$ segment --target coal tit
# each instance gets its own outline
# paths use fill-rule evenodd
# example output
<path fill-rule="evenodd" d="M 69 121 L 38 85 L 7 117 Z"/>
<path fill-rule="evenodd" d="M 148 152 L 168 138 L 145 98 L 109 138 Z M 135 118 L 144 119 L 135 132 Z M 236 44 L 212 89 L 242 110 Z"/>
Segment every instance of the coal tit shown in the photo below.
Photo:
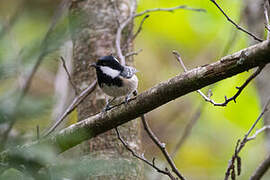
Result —
<path fill-rule="evenodd" d="M 95 67 L 97 76 L 97 80 L 100 87 L 104 93 L 114 98 L 111 101 L 106 103 L 106 106 L 104 110 L 106 110 L 110 109 L 110 108 L 109 104 L 118 97 L 126 96 L 125 97 L 125 102 L 127 103 L 129 99 L 132 94 L 137 95 L 138 78 L 135 74 L 137 71 L 136 69 L 130 66 L 125 66 L 121 65 L 117 59 L 113 56 L 109 55 L 111 56 L 104 56 L 98 59 L 97 63 L 91 64 L 92 67 Z"/>

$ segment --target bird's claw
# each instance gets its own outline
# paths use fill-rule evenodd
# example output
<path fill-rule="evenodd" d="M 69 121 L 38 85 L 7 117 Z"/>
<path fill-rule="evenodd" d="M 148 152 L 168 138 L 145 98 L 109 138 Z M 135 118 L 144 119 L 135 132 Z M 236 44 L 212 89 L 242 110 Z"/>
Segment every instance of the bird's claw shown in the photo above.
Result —
<path fill-rule="evenodd" d="M 130 96 L 129 95 L 125 97 L 125 104 L 127 104 L 130 99 Z"/>

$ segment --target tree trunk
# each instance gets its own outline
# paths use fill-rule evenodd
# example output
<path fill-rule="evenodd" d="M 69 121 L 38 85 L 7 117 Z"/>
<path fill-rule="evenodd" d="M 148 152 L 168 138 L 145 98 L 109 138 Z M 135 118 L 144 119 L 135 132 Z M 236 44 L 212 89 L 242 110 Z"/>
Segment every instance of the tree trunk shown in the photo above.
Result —
<path fill-rule="evenodd" d="M 133 0 L 120 0 L 116 1 L 102 0 L 87 0 L 83 1 L 79 0 L 73 0 L 70 11 L 72 15 L 71 24 L 75 24 L 78 25 L 72 35 L 73 47 L 73 78 L 78 92 L 80 92 L 89 86 L 96 78 L 95 71 L 89 65 L 97 60 L 99 57 L 111 54 L 115 54 L 115 38 L 119 20 L 120 23 L 129 16 L 130 6 Z M 111 163 L 116 160 L 124 164 L 128 170 L 117 172 L 113 171 L 109 174 L 96 176 L 92 175 L 82 178 L 93 179 L 130 179 L 141 179 L 142 175 L 142 164 L 128 152 L 118 139 L 114 130 L 111 130 L 80 145 L 80 149 L 78 149 L 80 156 L 90 155 L 93 158 L 102 160 L 106 160 L 107 163 Z M 85 99 L 77 108 L 79 121 L 99 112 L 105 107 L 105 96 L 101 90 L 98 87 L 94 92 Z M 138 152 L 140 149 L 140 127 L 139 121 L 134 120 L 120 127 L 120 132 L 122 136 L 131 147 Z M 127 42 L 131 39 L 133 24 L 130 24 L 124 31 L 122 38 L 122 45 L 126 45 L 123 49 L 124 54 L 128 52 L 132 49 L 132 44 Z M 131 63 L 133 59 L 128 59 L 127 64 Z"/>

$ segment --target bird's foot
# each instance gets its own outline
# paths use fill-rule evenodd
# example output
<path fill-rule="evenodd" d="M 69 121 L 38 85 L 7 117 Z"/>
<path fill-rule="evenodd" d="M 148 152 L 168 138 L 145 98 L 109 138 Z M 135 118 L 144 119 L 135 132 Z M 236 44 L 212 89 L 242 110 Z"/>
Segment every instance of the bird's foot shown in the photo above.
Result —
<path fill-rule="evenodd" d="M 125 104 L 127 104 L 130 99 L 130 95 L 129 95 L 125 97 Z"/>
<path fill-rule="evenodd" d="M 138 91 L 136 90 L 135 91 L 134 89 L 133 94 L 135 97 L 138 95 Z"/>
<path fill-rule="evenodd" d="M 106 113 L 105 112 L 110 110 L 111 108 L 112 110 L 112 105 L 111 107 L 108 103 L 105 107 L 104 109 L 103 107 L 102 113 Z"/>
<path fill-rule="evenodd" d="M 105 108 L 103 108 L 102 112 L 104 113 L 105 112 L 113 108 L 114 107 L 109 105 L 116 99 L 115 97 L 109 101 L 108 100 L 106 97 L 106 104 Z"/>

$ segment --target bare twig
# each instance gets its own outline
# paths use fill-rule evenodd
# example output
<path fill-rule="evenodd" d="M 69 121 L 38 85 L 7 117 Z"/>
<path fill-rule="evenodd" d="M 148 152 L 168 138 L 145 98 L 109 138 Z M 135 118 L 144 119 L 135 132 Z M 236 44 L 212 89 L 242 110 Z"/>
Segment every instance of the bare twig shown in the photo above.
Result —
<path fill-rule="evenodd" d="M 51 137 L 46 138 L 36 143 L 26 144 L 28 146 L 18 147 L 19 148 L 29 148 L 46 144 L 56 147 L 57 153 L 61 153 L 73 147 L 86 140 L 88 140 L 118 126 L 128 122 L 165 104 L 171 101 L 202 88 L 236 75 L 258 66 L 269 63 L 270 59 L 264 57 L 270 57 L 269 41 L 264 41 L 235 53 L 224 57 L 219 61 L 192 69 L 185 73 L 178 75 L 160 83 L 149 89 L 141 93 L 127 104 L 123 104 L 104 113 L 99 113 L 94 115 L 63 129 Z M 9 150 L 4 153 L 0 153 L 0 156 L 4 154 L 7 159 L 2 161 L 9 162 L 8 158 L 12 156 Z M 240 64 L 241 54 L 244 51 L 247 56 L 246 60 Z"/>
<path fill-rule="evenodd" d="M 140 33 L 142 29 L 143 24 L 145 21 L 150 15 L 148 15 L 148 14 L 144 16 L 139 25 L 139 27 L 135 34 L 133 35 L 132 40 L 133 41 L 138 35 Z"/>
<path fill-rule="evenodd" d="M 177 176 L 178 177 L 182 180 L 185 180 L 184 176 L 180 173 L 173 161 L 173 160 L 166 149 L 165 144 L 166 143 L 161 143 L 159 139 L 157 137 L 152 131 L 149 126 L 145 118 L 145 115 L 142 115 L 141 118 L 144 128 L 151 139 L 161 151 L 166 159 L 172 170 Z"/>
<path fill-rule="evenodd" d="M 252 37 L 256 40 L 260 42 L 264 41 L 263 40 L 259 38 L 255 35 L 248 31 L 243 28 L 235 23 L 223 10 L 217 3 L 215 0 L 210 0 L 221 12 L 226 18 L 229 22 L 231 22 L 235 27 L 243 32 L 244 32 Z"/>
<path fill-rule="evenodd" d="M 229 40 L 228 41 L 224 47 L 223 51 L 222 52 L 221 56 L 225 56 L 234 46 L 235 44 L 238 40 L 239 31 L 237 29 L 236 30 L 234 26 L 232 26 L 230 31 L 231 31 Z M 242 20 L 244 16 L 244 10 L 241 10 L 241 12 L 239 16 L 239 19 L 237 20 L 237 24 L 241 24 L 240 23 Z"/>
<path fill-rule="evenodd" d="M 268 41 L 270 37 L 270 33 L 269 30 L 268 30 L 270 26 L 269 23 L 269 17 L 268 13 L 269 1 L 265 0 L 264 3 L 264 12 L 266 24 L 266 27 L 268 31 L 267 32 L 267 39 Z"/>
<path fill-rule="evenodd" d="M 159 168 L 155 165 L 155 158 L 153 158 L 152 162 L 148 161 L 144 156 L 142 153 L 142 155 L 138 155 L 134 150 L 129 147 L 129 146 L 120 135 L 118 128 L 116 126 L 115 130 L 117 134 L 118 139 L 119 139 L 126 149 L 131 152 L 133 156 L 139 159 L 144 162 L 148 165 L 152 167 L 158 172 L 162 174 L 166 175 L 172 180 L 176 180 L 176 179 L 171 173 L 168 169 L 163 170 Z"/>
<path fill-rule="evenodd" d="M 260 180 L 267 171 L 269 169 L 270 165 L 270 153 L 266 158 L 258 167 L 252 175 L 249 180 Z"/>
<path fill-rule="evenodd" d="M 64 59 L 62 56 L 60 58 L 63 64 L 63 66 L 68 77 L 68 79 L 71 85 L 74 90 L 76 95 L 78 94 L 76 87 L 74 83 L 68 70 Z"/>
<path fill-rule="evenodd" d="M 270 102 L 270 97 L 269 97 L 262 111 L 256 120 L 252 125 L 248 132 L 247 132 L 242 140 L 238 140 L 236 145 L 234 154 L 229 162 L 225 175 L 225 178 L 223 179 L 227 180 L 230 176 L 232 171 L 234 170 L 235 166 L 235 161 L 238 159 L 242 159 L 239 156 L 240 151 L 242 150 L 247 142 L 253 139 L 254 139 L 254 135 L 256 137 L 257 134 L 259 134 L 259 132 L 255 132 L 255 134 L 250 138 L 248 138 L 248 137 L 253 129 L 254 129 L 256 125 L 262 117 L 268 110 L 268 106 Z M 240 175 L 240 173 L 237 174 Z"/>
<path fill-rule="evenodd" d="M 120 60 L 120 63 L 123 65 L 125 65 L 125 57 L 122 52 L 121 45 L 121 38 L 123 29 L 133 20 L 136 9 L 136 4 L 137 4 L 136 0 L 135 0 L 131 2 L 133 2 L 133 4 L 129 7 L 131 7 L 130 10 L 130 14 L 128 18 L 122 23 L 120 25 L 117 30 L 116 35 L 115 43 L 116 47 L 117 54 Z"/>
<path fill-rule="evenodd" d="M 256 130 L 256 131 L 252 136 L 247 138 L 248 141 L 251 140 L 255 139 L 259 134 L 268 129 L 270 129 L 270 125 L 266 125 L 268 126 L 264 126 L 260 129 Z"/>
<path fill-rule="evenodd" d="M 121 38 L 123 29 L 135 18 L 143 15 L 147 13 L 154 12 L 162 11 L 173 12 L 174 10 L 181 9 L 196 11 L 201 12 L 206 12 L 205 9 L 201 9 L 191 8 L 184 5 L 171 8 L 158 8 L 146 10 L 140 13 L 136 14 L 135 15 L 136 3 L 137 5 L 136 1 L 132 1 L 133 3 L 133 5 L 131 5 L 130 15 L 129 16 L 124 22 L 120 24 L 117 30 L 115 43 L 116 47 L 117 54 L 120 60 L 121 65 L 125 65 L 125 57 L 122 52 L 121 47 Z M 142 26 L 143 23 L 148 16 L 145 16 L 140 26 Z M 138 34 L 136 35 L 135 33 L 136 37 Z M 134 38 L 131 39 L 134 40 Z M 139 29 L 140 31 L 140 28 Z"/>
<path fill-rule="evenodd" d="M 85 98 L 95 90 L 97 83 L 96 79 L 90 86 L 83 91 L 76 97 L 74 99 L 72 102 L 65 111 L 59 118 L 54 125 L 50 128 L 49 129 L 46 133 L 44 133 L 43 137 L 46 137 L 53 132 L 60 123 L 75 109 Z"/>
<path fill-rule="evenodd" d="M 183 144 L 190 134 L 192 130 L 192 129 L 200 117 L 202 112 L 203 106 L 203 104 L 200 104 L 200 105 L 194 114 L 193 114 L 192 118 L 191 118 L 186 126 L 182 135 L 178 141 L 176 145 L 172 154 L 173 159 L 176 155 L 176 154 L 182 146 Z"/>
<path fill-rule="evenodd" d="M 139 50 L 128 53 L 125 55 L 126 58 L 132 56 L 138 55 L 142 50 L 143 49 L 139 49 Z"/>
<path fill-rule="evenodd" d="M 217 103 L 213 100 L 209 97 L 211 96 L 206 96 L 201 90 L 197 90 L 198 93 L 203 97 L 205 101 L 209 102 L 215 106 L 223 106 L 223 107 L 227 105 L 230 101 L 234 101 L 236 104 L 236 99 L 241 93 L 248 84 L 258 75 L 259 75 L 262 70 L 265 66 L 266 65 L 260 65 L 257 70 L 239 87 L 237 87 L 235 88 L 239 90 L 230 98 L 228 99 L 225 95 L 225 101 L 222 103 Z M 173 51 L 173 53 L 177 59 L 179 61 L 185 72 L 187 71 L 187 69 L 184 64 L 181 58 L 179 53 L 177 51 Z M 241 56 L 245 56 L 243 52 L 241 55 Z M 244 59 L 246 57 L 242 57 L 244 61 Z M 241 63 L 240 61 L 239 63 Z"/>
<path fill-rule="evenodd" d="M 184 10 L 188 10 L 200 12 L 206 12 L 206 10 L 205 9 L 197 8 L 192 8 L 188 7 L 185 5 L 181 5 L 176 7 L 170 8 L 159 8 L 149 9 L 136 14 L 135 17 L 138 17 L 151 12 L 158 12 L 162 11 L 169 12 L 174 12 L 174 10 L 182 9 Z"/>

